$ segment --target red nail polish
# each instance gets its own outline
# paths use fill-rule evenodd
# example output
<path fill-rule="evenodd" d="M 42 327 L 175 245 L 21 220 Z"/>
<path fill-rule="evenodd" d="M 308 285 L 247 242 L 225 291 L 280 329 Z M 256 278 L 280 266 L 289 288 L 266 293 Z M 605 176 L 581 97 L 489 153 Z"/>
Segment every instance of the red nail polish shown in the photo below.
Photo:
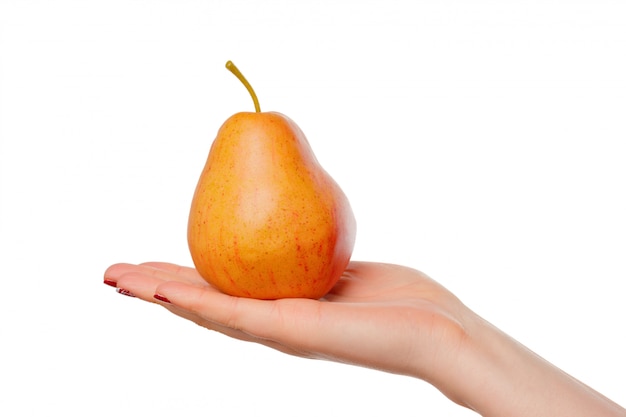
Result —
<path fill-rule="evenodd" d="M 107 279 L 104 279 L 104 284 L 114 287 L 118 286 L 117 285 L 116 281 L 111 280 Z"/>
<path fill-rule="evenodd" d="M 163 296 L 159 294 L 154 294 L 154 298 L 162 302 L 169 303 L 171 303 L 170 300 Z"/>
<path fill-rule="evenodd" d="M 120 294 L 131 297 L 137 297 L 129 291 L 125 289 L 121 288 L 117 288 L 117 292 Z"/>

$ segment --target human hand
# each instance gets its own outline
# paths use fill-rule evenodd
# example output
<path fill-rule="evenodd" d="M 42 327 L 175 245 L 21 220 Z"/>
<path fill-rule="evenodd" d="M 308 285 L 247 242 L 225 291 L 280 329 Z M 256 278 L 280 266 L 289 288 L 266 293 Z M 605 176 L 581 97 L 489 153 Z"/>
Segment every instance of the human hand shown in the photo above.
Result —
<path fill-rule="evenodd" d="M 469 311 L 454 295 L 419 271 L 402 266 L 377 263 L 351 262 L 337 285 L 321 300 L 298 299 L 262 300 L 232 297 L 224 294 L 211 286 L 193 269 L 165 263 L 148 263 L 139 265 L 115 264 L 105 272 L 105 282 L 117 286 L 119 292 L 133 295 L 146 301 L 161 304 L 171 312 L 207 328 L 238 339 L 255 342 L 301 357 L 324 359 L 363 366 L 433 381 L 441 374 L 440 369 L 448 366 L 464 338 L 464 321 L 469 315 Z"/>

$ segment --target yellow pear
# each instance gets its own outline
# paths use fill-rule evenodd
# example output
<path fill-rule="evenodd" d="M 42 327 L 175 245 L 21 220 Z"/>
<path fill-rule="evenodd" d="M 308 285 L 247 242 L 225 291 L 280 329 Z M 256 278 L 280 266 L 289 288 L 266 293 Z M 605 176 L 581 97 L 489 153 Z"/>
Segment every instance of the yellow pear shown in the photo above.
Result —
<path fill-rule="evenodd" d="M 252 96 L 256 111 L 237 113 L 226 120 L 217 133 L 195 191 L 189 216 L 188 231 L 189 249 L 196 268 L 205 280 L 223 292 L 235 296 L 263 299 L 294 298 L 321 298 L 335 285 L 349 262 L 355 241 L 356 223 L 348 200 L 342 190 L 318 162 L 305 136 L 298 126 L 285 115 L 274 112 L 261 112 L 256 95 L 250 85 L 230 60 L 226 65 L 244 84 Z"/>

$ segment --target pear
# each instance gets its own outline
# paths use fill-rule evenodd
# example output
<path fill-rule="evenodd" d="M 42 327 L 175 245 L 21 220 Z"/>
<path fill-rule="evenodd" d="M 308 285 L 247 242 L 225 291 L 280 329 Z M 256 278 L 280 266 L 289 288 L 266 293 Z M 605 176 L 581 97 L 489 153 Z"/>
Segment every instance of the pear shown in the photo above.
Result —
<path fill-rule="evenodd" d="M 195 191 L 189 215 L 188 230 L 189 249 L 196 268 L 206 281 L 223 292 L 235 296 L 262 299 L 301 298 L 319 299 L 325 295 L 338 281 L 349 262 L 355 242 L 356 223 L 349 201 L 339 186 L 318 162 L 303 132 L 289 117 L 276 112 L 261 112 L 258 100 L 251 86 L 230 60 L 226 65 L 246 87 L 253 99 L 256 111 L 237 113 L 226 120 L 217 133 Z"/>

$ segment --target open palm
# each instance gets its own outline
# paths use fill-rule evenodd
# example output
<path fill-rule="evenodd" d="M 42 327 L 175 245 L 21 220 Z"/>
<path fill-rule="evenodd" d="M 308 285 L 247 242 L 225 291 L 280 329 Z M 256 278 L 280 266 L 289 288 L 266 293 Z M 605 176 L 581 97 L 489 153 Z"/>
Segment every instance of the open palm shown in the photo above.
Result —
<path fill-rule="evenodd" d="M 463 341 L 465 316 L 468 311 L 458 299 L 443 287 L 420 272 L 406 267 L 381 263 L 351 262 L 337 285 L 321 300 L 297 299 L 261 300 L 233 297 L 222 293 L 204 281 L 195 269 L 164 263 L 147 263 L 139 265 L 115 264 L 105 272 L 105 281 L 116 286 L 124 293 L 129 293 L 146 301 L 160 303 L 173 313 L 205 327 L 238 339 L 257 342 L 287 353 L 304 357 L 332 360 L 430 379 L 438 362 Z"/>

